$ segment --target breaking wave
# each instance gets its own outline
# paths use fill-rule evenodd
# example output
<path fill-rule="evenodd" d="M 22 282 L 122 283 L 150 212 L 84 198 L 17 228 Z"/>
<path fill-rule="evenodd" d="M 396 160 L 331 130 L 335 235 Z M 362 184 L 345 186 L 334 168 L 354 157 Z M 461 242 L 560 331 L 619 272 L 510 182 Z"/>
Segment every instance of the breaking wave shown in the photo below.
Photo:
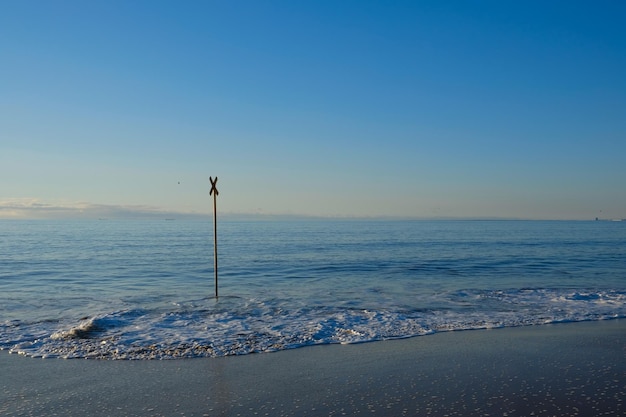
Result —
<path fill-rule="evenodd" d="M 439 332 L 549 324 L 554 323 L 626 318 L 626 292 L 612 290 L 518 289 L 514 290 L 465 290 L 448 293 L 445 298 L 447 307 L 434 309 L 424 308 L 405 309 L 391 306 L 373 310 L 356 308 L 292 305 L 284 300 L 265 300 L 224 297 L 217 300 L 209 298 L 176 303 L 169 308 L 117 311 L 71 321 L 25 323 L 13 322 L 0 324 L 0 346 L 14 353 L 35 357 L 122 359 L 166 359 L 225 356 L 277 351 L 313 345 L 359 343 L 427 335 Z"/>

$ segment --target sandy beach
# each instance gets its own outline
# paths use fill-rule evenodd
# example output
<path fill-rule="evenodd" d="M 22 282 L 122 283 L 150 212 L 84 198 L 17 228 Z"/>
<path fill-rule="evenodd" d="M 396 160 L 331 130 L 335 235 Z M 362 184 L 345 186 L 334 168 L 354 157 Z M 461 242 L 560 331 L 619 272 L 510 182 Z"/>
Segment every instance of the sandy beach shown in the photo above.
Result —
<path fill-rule="evenodd" d="M 36 359 L 0 352 L 0 414 L 14 416 L 28 415 L 157 416 L 324 416 L 357 415 L 394 416 L 411 415 L 454 416 L 579 416 L 624 415 L 626 408 L 626 320 L 604 321 L 443 333 L 406 339 L 351 345 L 316 346 L 272 353 L 218 358 L 163 361 L 123 361 Z"/>

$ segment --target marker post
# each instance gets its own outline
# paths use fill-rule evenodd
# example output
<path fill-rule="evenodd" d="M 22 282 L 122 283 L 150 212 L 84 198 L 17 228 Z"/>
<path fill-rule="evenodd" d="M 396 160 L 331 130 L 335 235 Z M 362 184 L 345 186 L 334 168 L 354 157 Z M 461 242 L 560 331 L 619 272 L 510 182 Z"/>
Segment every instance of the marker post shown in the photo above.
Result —
<path fill-rule="evenodd" d="M 218 178 L 216 177 L 214 181 L 212 177 L 210 177 L 211 187 L 210 193 L 213 197 L 213 208 L 214 242 L 214 262 L 215 284 L 215 294 L 216 300 L 218 297 L 218 262 L 217 239 L 217 221 L 216 198 L 219 193 L 216 187 L 216 185 Z"/>

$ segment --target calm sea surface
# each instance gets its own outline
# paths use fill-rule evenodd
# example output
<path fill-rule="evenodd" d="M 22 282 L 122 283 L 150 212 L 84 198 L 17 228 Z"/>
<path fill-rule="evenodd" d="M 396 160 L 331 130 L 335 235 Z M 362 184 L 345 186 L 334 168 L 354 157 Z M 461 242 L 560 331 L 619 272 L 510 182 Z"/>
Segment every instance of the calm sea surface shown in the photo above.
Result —
<path fill-rule="evenodd" d="M 315 344 L 353 343 L 430 334 L 443 331 L 541 324 L 568 321 L 599 320 L 626 317 L 626 222 L 465 221 L 222 221 L 219 225 L 219 299 L 214 298 L 212 222 L 191 221 L 10 221 L 0 221 L 0 349 L 37 357 L 136 359 L 218 356 L 280 350 Z"/>

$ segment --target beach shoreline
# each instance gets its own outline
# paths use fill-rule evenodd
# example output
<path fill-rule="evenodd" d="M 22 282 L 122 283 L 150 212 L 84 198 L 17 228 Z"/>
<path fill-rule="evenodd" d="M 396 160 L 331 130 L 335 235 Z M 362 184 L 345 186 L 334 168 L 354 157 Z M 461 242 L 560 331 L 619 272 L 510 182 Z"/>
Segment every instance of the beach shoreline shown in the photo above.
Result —
<path fill-rule="evenodd" d="M 416 415 L 450 416 L 461 415 L 535 415 L 566 416 L 620 415 L 626 411 L 626 319 L 567 323 L 486 330 L 469 330 L 362 344 L 313 346 L 277 352 L 217 358 L 130 361 L 38 359 L 0 352 L 0 414 L 9 415 L 184 416 L 289 416 L 364 415 L 387 416 Z"/>

